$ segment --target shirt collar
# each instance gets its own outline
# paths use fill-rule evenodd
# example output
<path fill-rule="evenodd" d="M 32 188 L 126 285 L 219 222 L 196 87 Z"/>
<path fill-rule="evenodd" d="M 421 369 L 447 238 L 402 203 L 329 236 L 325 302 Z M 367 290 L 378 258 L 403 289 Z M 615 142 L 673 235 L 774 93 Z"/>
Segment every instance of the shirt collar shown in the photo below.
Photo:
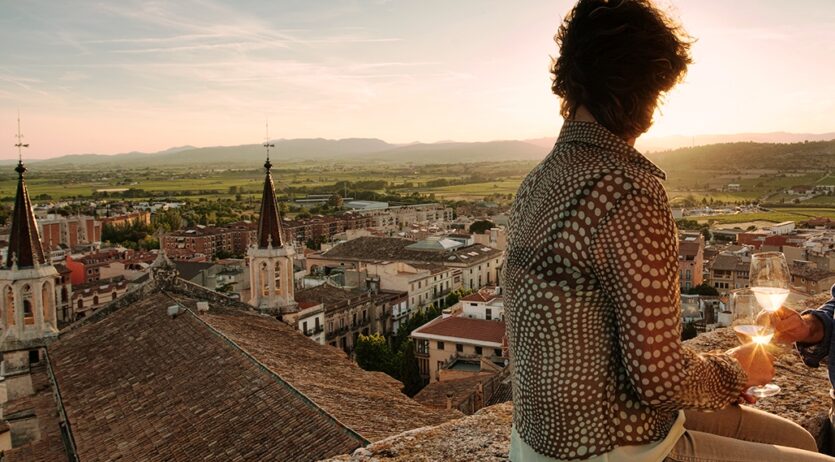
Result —
<path fill-rule="evenodd" d="M 666 173 L 658 167 L 633 147 L 601 125 L 595 122 L 565 120 L 556 143 L 583 143 L 599 147 L 607 151 L 618 155 L 627 161 L 644 169 L 661 179 L 666 180 Z"/>

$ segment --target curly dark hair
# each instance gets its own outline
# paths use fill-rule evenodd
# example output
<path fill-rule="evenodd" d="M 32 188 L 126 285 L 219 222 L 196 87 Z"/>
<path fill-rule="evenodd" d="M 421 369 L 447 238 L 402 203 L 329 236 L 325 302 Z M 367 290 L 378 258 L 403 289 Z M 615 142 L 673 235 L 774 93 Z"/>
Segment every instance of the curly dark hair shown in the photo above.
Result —
<path fill-rule="evenodd" d="M 585 106 L 600 124 L 624 139 L 633 139 L 648 130 L 660 95 L 669 90 L 682 79 L 691 60 L 689 51 L 692 40 L 680 27 L 648 0 L 579 0 L 561 24 L 555 39 L 560 51 L 559 57 L 553 60 L 551 70 L 553 76 L 552 91 L 561 98 L 561 115 L 567 119 L 573 117 L 579 105 Z"/>

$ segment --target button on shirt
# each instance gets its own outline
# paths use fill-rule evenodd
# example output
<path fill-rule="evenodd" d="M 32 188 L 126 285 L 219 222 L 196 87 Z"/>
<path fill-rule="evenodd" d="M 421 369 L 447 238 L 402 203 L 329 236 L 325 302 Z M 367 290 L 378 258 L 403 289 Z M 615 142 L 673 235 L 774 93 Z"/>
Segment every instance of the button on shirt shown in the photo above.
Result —
<path fill-rule="evenodd" d="M 507 329 L 513 366 L 514 428 L 524 442 L 540 454 L 558 459 L 584 459 L 606 453 L 619 446 L 647 444 L 664 439 L 681 409 L 717 409 L 736 401 L 747 379 L 736 360 L 724 354 L 699 354 L 681 345 L 677 231 L 661 181 L 666 175 L 632 147 L 597 123 L 566 121 L 553 150 L 522 182 L 511 210 L 508 247 L 503 276 Z"/>

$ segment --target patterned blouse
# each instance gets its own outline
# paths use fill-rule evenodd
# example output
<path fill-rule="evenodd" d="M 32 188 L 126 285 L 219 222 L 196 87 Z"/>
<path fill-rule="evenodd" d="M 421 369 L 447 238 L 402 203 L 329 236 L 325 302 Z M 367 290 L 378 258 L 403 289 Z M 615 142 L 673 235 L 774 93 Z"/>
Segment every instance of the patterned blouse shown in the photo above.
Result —
<path fill-rule="evenodd" d="M 632 147 L 600 125 L 592 122 L 566 121 L 552 152 L 527 176 L 520 187 L 511 212 L 508 249 L 504 272 L 506 318 L 513 366 L 514 427 L 524 441 L 542 455 L 563 459 L 584 459 L 609 452 L 617 446 L 645 444 L 665 438 L 680 409 L 718 409 L 736 401 L 746 382 L 746 374 L 732 357 L 722 354 L 698 354 L 681 345 L 677 230 L 660 181 L 666 174 Z"/>

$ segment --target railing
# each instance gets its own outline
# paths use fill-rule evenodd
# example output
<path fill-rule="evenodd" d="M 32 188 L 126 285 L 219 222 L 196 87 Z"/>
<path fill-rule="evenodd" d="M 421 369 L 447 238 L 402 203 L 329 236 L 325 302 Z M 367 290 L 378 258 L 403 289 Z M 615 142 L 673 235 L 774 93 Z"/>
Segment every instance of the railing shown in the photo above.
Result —
<path fill-rule="evenodd" d="M 306 330 L 303 332 L 305 336 L 312 336 L 321 333 L 324 329 L 321 327 L 316 327 L 318 328 L 310 329 Z"/>

